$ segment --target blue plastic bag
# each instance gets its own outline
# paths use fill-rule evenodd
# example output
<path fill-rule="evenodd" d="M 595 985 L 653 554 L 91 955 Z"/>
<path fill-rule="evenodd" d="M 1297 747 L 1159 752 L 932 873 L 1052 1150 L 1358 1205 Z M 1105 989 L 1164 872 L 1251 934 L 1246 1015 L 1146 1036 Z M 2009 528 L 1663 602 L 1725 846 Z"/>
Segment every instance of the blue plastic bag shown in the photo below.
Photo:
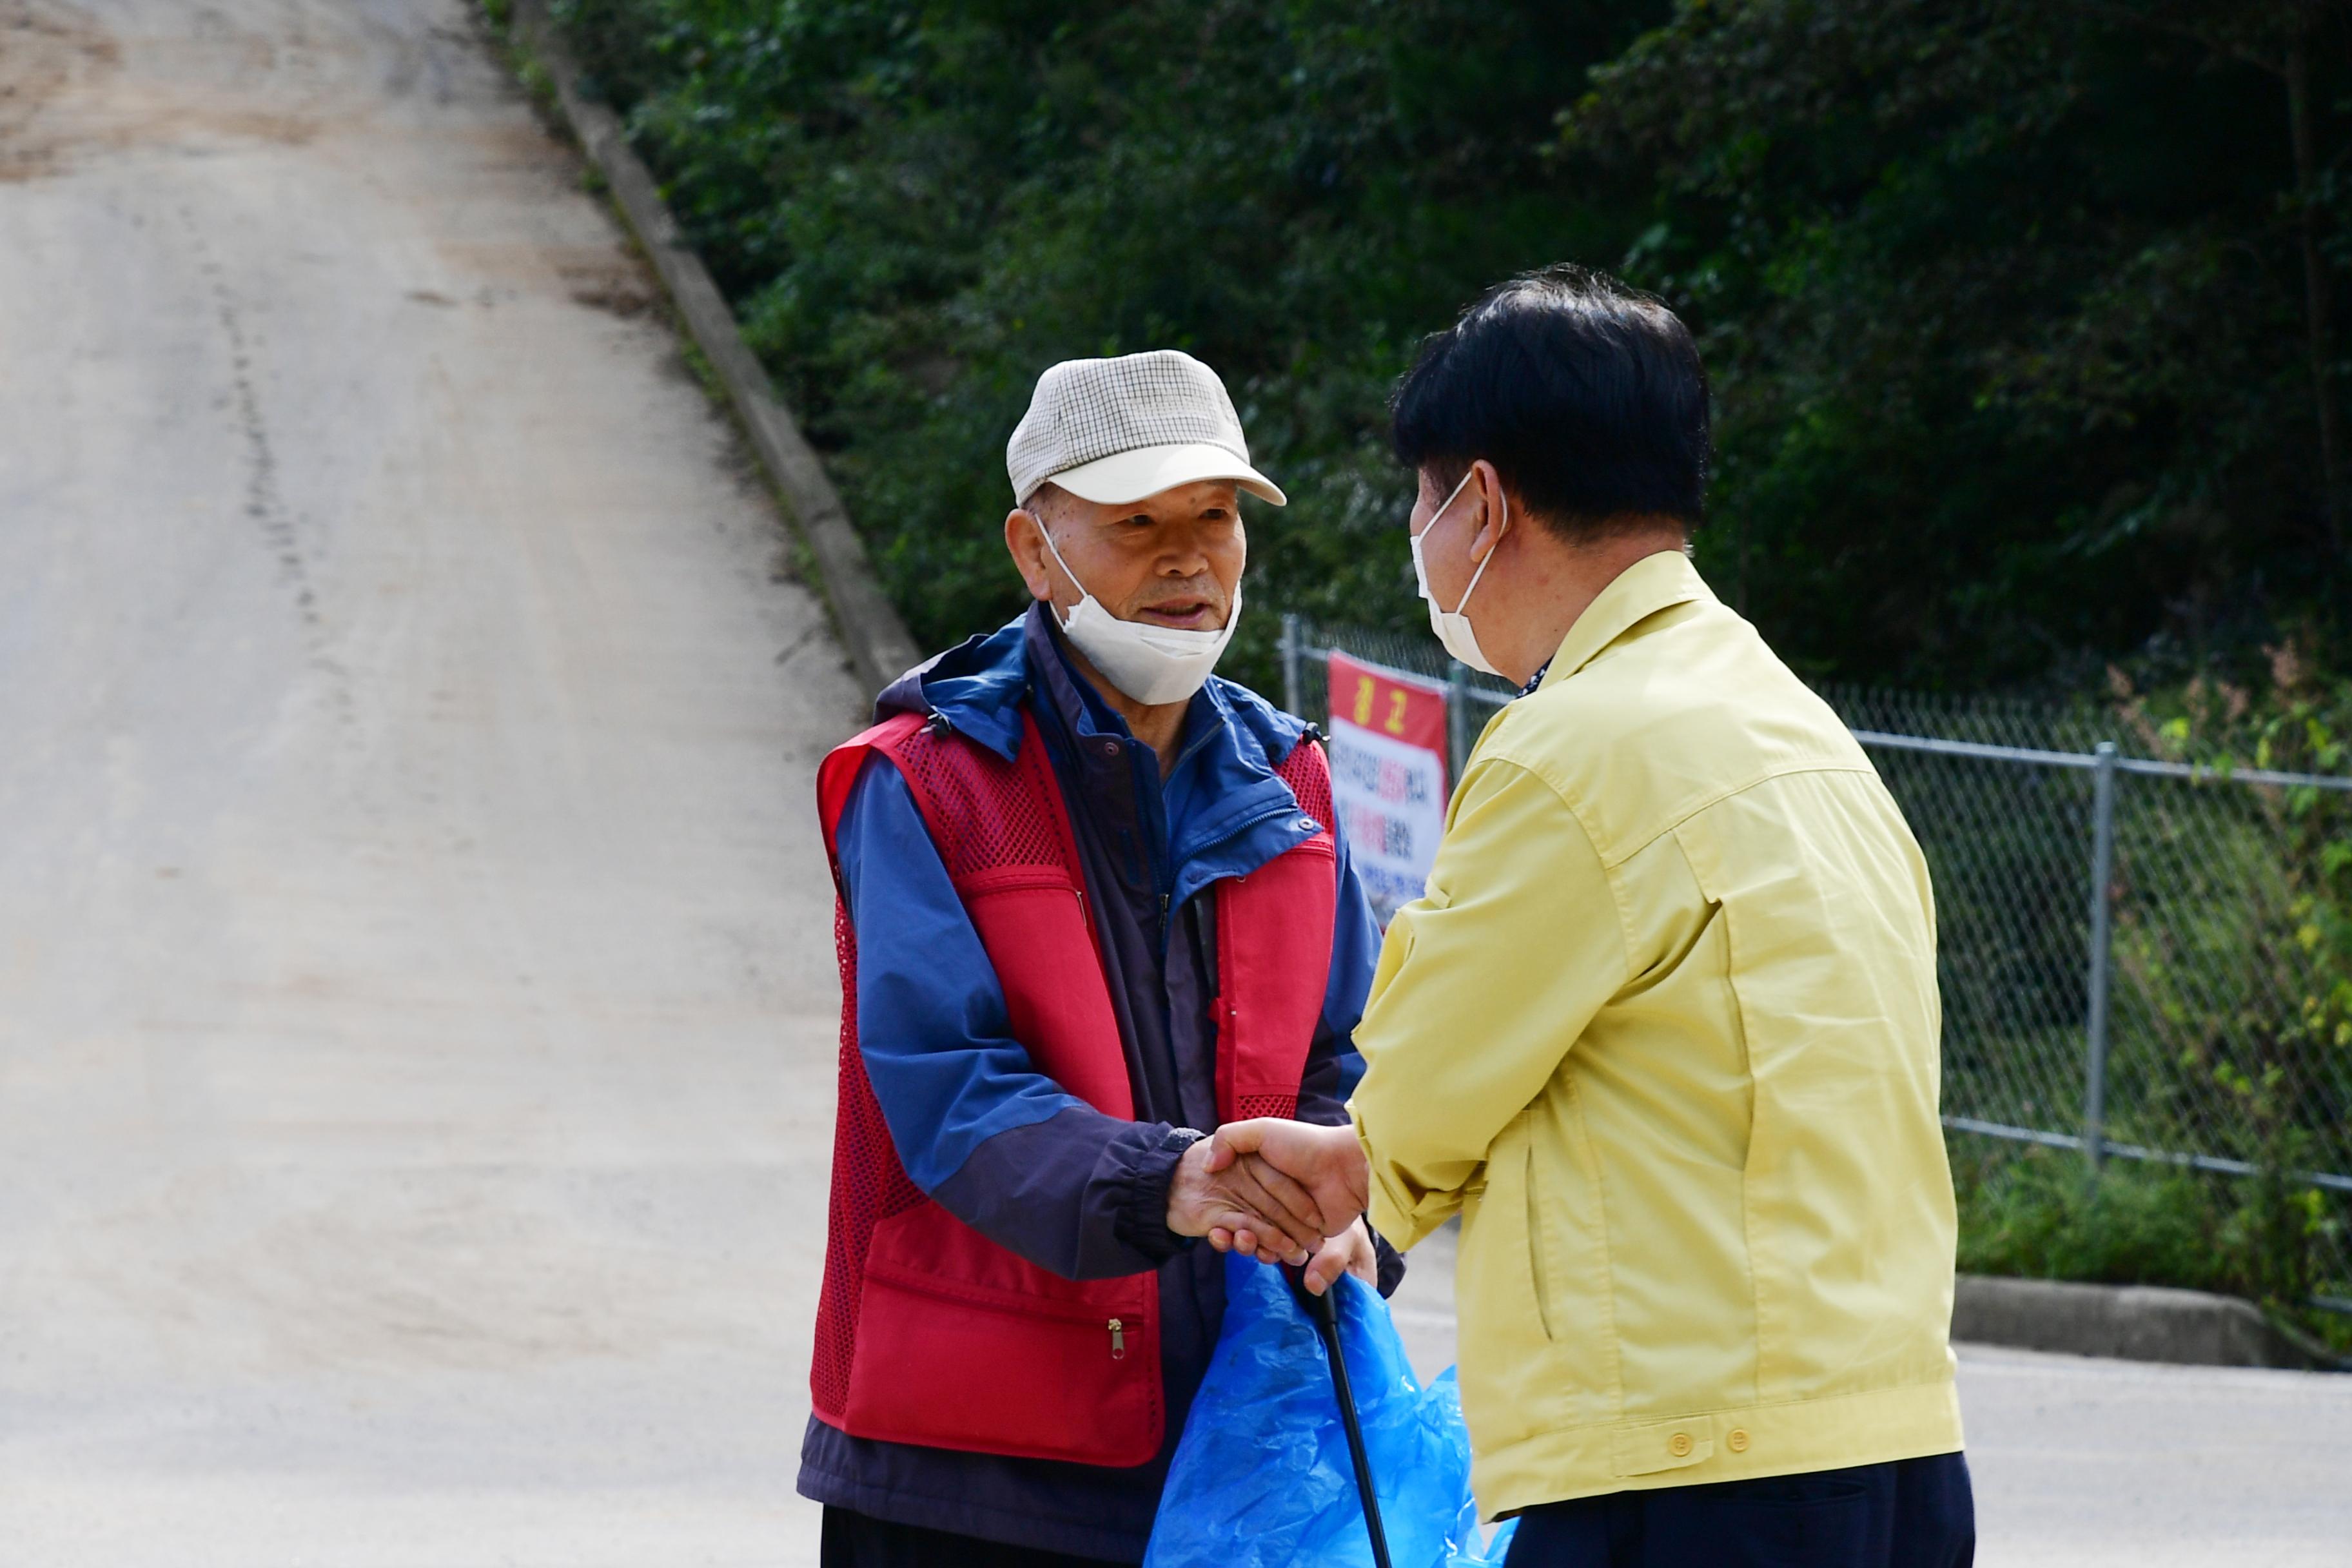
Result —
<path fill-rule="evenodd" d="M 1226 1311 L 1220 1341 L 1175 1452 L 1144 1568 L 1370 1568 L 1370 1542 L 1322 1342 L 1277 1268 L 1228 1255 Z M 1507 1523 L 1483 1547 L 1468 1485 L 1470 1453 L 1452 1368 L 1424 1390 L 1415 1379 L 1384 1300 L 1359 1279 L 1342 1277 L 1341 1337 L 1394 1568 L 1486 1568 L 1502 1563 L 1513 1527 Z"/>

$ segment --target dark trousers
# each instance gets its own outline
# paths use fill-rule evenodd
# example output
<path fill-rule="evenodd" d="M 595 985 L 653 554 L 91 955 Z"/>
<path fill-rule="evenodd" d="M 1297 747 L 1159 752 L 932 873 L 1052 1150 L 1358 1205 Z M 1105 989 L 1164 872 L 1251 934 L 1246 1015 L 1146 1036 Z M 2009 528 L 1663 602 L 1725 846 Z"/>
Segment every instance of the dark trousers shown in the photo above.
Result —
<path fill-rule="evenodd" d="M 1524 1511 L 1506 1568 L 1970 1568 L 1976 1537 L 1971 1485 L 1963 1454 L 1951 1454 L 1824 1472 L 1612 1494 L 1544 1505 Z"/>
<path fill-rule="evenodd" d="M 1101 1560 L 1077 1557 L 883 1521 L 829 1505 L 824 1509 L 820 1557 L 821 1568 L 1105 1568 Z"/>

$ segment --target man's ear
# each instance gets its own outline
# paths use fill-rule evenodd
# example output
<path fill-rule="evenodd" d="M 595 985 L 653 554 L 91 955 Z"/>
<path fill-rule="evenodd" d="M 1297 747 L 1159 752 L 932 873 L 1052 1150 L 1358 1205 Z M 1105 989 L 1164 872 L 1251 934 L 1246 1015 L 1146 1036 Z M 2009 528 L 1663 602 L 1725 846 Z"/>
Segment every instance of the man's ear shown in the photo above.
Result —
<path fill-rule="evenodd" d="M 1483 458 L 1474 461 L 1470 489 L 1476 493 L 1483 506 L 1479 526 L 1470 543 L 1469 555 L 1474 563 L 1483 563 L 1500 544 L 1515 521 L 1514 509 L 1498 472 L 1491 462 Z"/>
<path fill-rule="evenodd" d="M 1006 517 L 1004 536 L 1007 548 L 1034 600 L 1046 601 L 1052 598 L 1052 587 L 1046 569 L 1046 552 L 1044 542 L 1042 521 L 1025 510 L 1015 507 Z"/>

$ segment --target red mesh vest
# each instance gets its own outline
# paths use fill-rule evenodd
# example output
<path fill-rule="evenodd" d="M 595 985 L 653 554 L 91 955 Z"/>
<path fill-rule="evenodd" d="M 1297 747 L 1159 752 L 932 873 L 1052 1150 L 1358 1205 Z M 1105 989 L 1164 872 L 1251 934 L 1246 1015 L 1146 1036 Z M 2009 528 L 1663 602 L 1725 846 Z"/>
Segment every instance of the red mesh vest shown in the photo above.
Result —
<path fill-rule="evenodd" d="M 815 1413 L 853 1436 L 957 1449 L 1112 1466 L 1141 1465 L 1158 1453 L 1163 1436 L 1156 1273 L 1084 1282 L 1062 1279 L 993 1244 L 926 1197 L 905 1173 L 862 1066 L 856 1026 L 856 941 L 844 905 L 836 910 L 843 1002 L 838 1109 L 827 1248 L 811 1377 Z M 866 755 L 880 754 L 899 768 L 1002 984 L 1013 1031 L 1038 1069 L 1106 1114 L 1132 1118 L 1133 1098 L 1066 805 L 1033 720 L 1013 761 L 902 713 L 836 748 L 819 770 L 819 805 L 829 857 L 851 788 Z M 1218 947 L 1217 1093 L 1223 1120 L 1291 1114 L 1326 987 L 1337 888 L 1328 767 L 1318 746 L 1300 743 L 1277 771 L 1320 831 L 1255 872 L 1214 883 Z"/>

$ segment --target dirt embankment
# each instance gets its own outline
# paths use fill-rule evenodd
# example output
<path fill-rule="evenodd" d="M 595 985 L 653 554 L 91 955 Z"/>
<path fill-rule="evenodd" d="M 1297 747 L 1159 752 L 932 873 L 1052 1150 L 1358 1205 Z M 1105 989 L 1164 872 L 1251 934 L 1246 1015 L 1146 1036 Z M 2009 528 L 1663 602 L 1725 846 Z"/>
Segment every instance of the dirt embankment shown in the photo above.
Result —
<path fill-rule="evenodd" d="M 53 110 L 58 103 L 120 66 L 121 47 L 102 27 L 42 0 L 0 0 L 0 183 L 35 178 L 54 171 L 71 128 Z"/>

